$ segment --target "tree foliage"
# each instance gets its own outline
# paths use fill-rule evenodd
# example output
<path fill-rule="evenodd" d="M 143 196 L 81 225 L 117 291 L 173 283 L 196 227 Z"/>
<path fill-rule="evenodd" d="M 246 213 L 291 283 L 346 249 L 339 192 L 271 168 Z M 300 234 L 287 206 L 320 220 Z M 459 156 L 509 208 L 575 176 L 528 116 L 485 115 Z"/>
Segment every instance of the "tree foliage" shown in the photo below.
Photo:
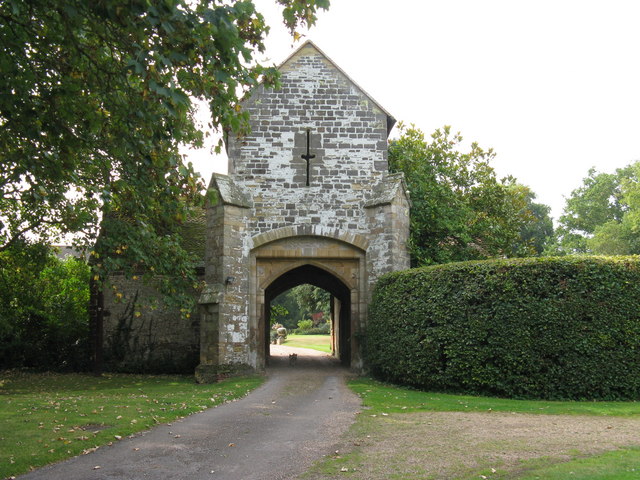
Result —
<path fill-rule="evenodd" d="M 282 319 L 289 315 L 287 308 L 280 304 L 272 302 L 270 306 L 270 322 L 271 326 L 277 324 L 281 324 Z"/>
<path fill-rule="evenodd" d="M 87 358 L 88 338 L 87 310 L 89 294 L 88 282 L 89 270 L 85 262 L 74 258 L 68 258 L 62 261 L 53 256 L 48 248 L 40 245 L 22 245 L 14 244 L 0 253 L 0 368 L 33 367 L 44 369 L 65 369 L 82 370 L 88 368 Z"/>
<path fill-rule="evenodd" d="M 145 0 L 0 0 L 0 173 L 0 251 L 31 241 L 47 243 L 63 235 L 74 234 L 75 242 L 91 249 L 91 317 L 96 373 L 100 370 L 103 286 L 111 273 L 159 275 L 165 297 L 185 306 L 194 300 L 186 293 L 195 281 L 194 257 L 182 248 L 179 230 L 194 205 L 201 203 L 204 184 L 178 151 L 182 144 L 201 145 L 204 134 L 198 127 L 192 99 L 205 100 L 211 113 L 207 128 L 242 133 L 248 126 L 247 112 L 241 110 L 239 99 L 259 82 L 271 87 L 277 83 L 277 71 L 256 63 L 255 54 L 263 51 L 267 25 L 251 0 L 165 0 L 156 3 Z M 283 8 L 284 21 L 293 34 L 298 25 L 313 25 L 317 8 L 327 8 L 330 0 L 276 0 Z"/>
<path fill-rule="evenodd" d="M 622 254 L 640 254 L 640 242 L 638 235 L 640 231 L 640 161 L 623 168 L 618 169 L 613 173 L 598 173 L 594 168 L 590 169 L 587 176 L 583 180 L 583 185 L 573 191 L 567 201 L 557 232 L 559 238 L 558 253 L 565 254 L 569 253 Z"/>
<path fill-rule="evenodd" d="M 521 226 L 520 235 L 520 240 L 516 245 L 514 251 L 514 255 L 527 256 L 533 255 L 538 256 L 542 255 L 555 241 L 553 220 L 550 216 L 551 208 L 544 204 L 534 202 L 536 196 L 530 189 L 526 195 L 526 203 L 525 210 L 529 211 L 525 214 L 528 220 Z"/>
<path fill-rule="evenodd" d="M 304 284 L 293 288 L 291 291 L 299 306 L 299 310 L 302 314 L 303 317 L 309 317 L 313 314 L 323 312 L 325 315 L 329 313 L 330 309 L 330 293 L 318 287 L 308 284 Z"/>
<path fill-rule="evenodd" d="M 247 125 L 247 114 L 239 108 L 239 98 L 260 81 L 272 86 L 277 80 L 276 70 L 257 64 L 254 55 L 264 50 L 264 36 L 269 29 L 251 1 L 198 0 L 166 0 L 161 2 L 110 0 L 7 0 L 0 2 L 0 138 L 0 250 L 24 239 L 47 241 L 71 232 L 88 245 L 93 245 L 98 260 L 93 262 L 94 274 L 102 278 L 115 269 L 146 269 L 179 277 L 188 276 L 188 260 L 177 240 L 176 228 L 188 215 L 189 205 L 201 201 L 202 182 L 178 152 L 181 144 L 201 144 L 204 133 L 197 128 L 192 99 L 205 99 L 212 114 L 207 129 L 222 128 L 240 133 Z M 327 8 L 328 0 L 277 0 L 283 6 L 284 20 L 293 33 L 297 25 L 313 25 L 317 7 Z"/>
<path fill-rule="evenodd" d="M 414 264 L 424 265 L 454 261 L 502 256 L 529 255 L 538 252 L 536 235 L 545 235 L 535 231 L 547 228 L 539 225 L 548 222 L 548 211 L 541 210 L 535 216 L 532 200 L 535 196 L 528 188 L 519 184 L 511 177 L 498 180 L 490 163 L 496 154 L 490 149 L 485 151 L 474 142 L 466 154 L 461 151 L 463 138 L 460 134 L 453 134 L 448 126 L 435 131 L 428 141 L 420 130 L 400 124 L 401 137 L 389 146 L 389 160 L 390 170 L 404 172 L 412 200 L 410 245 Z"/>
<path fill-rule="evenodd" d="M 273 320 L 274 310 L 274 306 L 276 308 L 277 322 L 282 323 L 287 329 L 294 329 L 298 327 L 301 320 L 310 318 L 313 313 L 323 312 L 325 315 L 325 320 L 330 313 L 330 296 L 329 292 L 309 284 L 303 284 L 290 289 L 280 295 L 273 300 L 271 304 L 271 315 Z"/>
<path fill-rule="evenodd" d="M 286 315 L 277 315 L 277 322 L 281 324 L 289 330 L 297 328 L 298 319 L 299 321 L 302 316 L 300 312 L 300 308 L 290 289 L 284 292 L 271 301 L 271 314 L 273 319 L 273 311 L 274 305 L 281 312 L 286 310 Z"/>

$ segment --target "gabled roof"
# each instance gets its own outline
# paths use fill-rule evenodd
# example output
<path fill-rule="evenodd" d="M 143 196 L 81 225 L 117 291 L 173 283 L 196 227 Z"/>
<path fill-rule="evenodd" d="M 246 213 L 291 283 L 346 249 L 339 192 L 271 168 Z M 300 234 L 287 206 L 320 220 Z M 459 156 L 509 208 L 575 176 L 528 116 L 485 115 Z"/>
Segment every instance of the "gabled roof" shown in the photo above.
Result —
<path fill-rule="evenodd" d="M 307 40 L 296 50 L 285 59 L 277 68 L 280 70 L 290 61 L 303 49 L 309 45 L 313 48 L 321 55 L 352 84 L 378 108 L 387 116 L 387 136 L 396 123 L 396 119 L 357 83 L 340 67 L 316 45 L 311 40 Z"/>

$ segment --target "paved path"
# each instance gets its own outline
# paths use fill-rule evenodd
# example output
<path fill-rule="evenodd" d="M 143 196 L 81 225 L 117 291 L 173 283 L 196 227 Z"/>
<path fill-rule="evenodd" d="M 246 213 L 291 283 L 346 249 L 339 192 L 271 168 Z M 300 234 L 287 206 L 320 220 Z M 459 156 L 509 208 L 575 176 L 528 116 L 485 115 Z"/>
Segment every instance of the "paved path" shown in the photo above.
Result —
<path fill-rule="evenodd" d="M 332 357 L 311 350 L 272 346 L 272 365 L 268 370 L 268 381 L 243 399 L 199 413 L 168 425 L 162 425 L 129 439 L 122 440 L 109 447 L 102 447 L 93 453 L 40 469 L 20 477 L 21 480 L 75 480 L 138 479 L 277 480 L 294 478 L 308 468 L 313 461 L 334 450 L 340 436 L 353 422 L 360 405 L 359 399 L 345 385 L 346 370 L 340 367 Z M 288 352 L 298 352 L 298 363 L 292 367 L 288 365 Z"/>

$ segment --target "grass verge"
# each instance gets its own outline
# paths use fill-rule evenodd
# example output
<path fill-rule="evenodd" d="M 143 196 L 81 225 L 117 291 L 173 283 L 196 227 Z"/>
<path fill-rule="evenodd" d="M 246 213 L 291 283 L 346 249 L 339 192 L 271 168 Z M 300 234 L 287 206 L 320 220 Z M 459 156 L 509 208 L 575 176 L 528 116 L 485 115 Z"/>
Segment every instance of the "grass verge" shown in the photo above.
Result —
<path fill-rule="evenodd" d="M 471 411 L 484 412 L 491 411 L 535 414 L 574 415 L 623 416 L 640 415 L 640 402 L 596 402 L 525 400 L 517 400 L 424 392 L 385 384 L 365 377 L 354 380 L 349 383 L 350 388 L 362 398 L 364 406 L 371 410 L 371 413 L 402 413 L 408 411 Z"/>
<path fill-rule="evenodd" d="M 112 374 L 100 377 L 78 374 L 28 373 L 11 371 L 0 373 L 0 478 L 10 477 L 50 463 L 93 450 L 121 438 L 243 396 L 264 381 L 258 376 L 227 379 L 216 384 L 206 385 L 195 384 L 191 376 L 160 376 Z"/>
<path fill-rule="evenodd" d="M 303 335 L 289 334 L 284 344 L 284 345 L 292 347 L 305 348 L 316 350 L 327 353 L 331 353 L 330 339 L 330 335 Z"/>
<path fill-rule="evenodd" d="M 640 440 L 635 433 L 640 425 L 640 402 L 563 402 L 516 400 L 422 392 L 381 383 L 367 378 L 359 378 L 350 382 L 350 387 L 362 398 L 364 409 L 342 441 L 339 452 L 316 464 L 303 478 L 310 479 L 406 479 L 411 480 L 444 478 L 464 480 L 479 479 L 559 480 L 564 479 L 640 479 Z"/>
<path fill-rule="evenodd" d="M 577 480 L 637 480 L 640 476 L 640 448 L 635 447 L 611 451 L 591 457 L 574 459 L 568 462 L 539 467 L 530 469 L 516 478 L 520 480 L 564 480 L 568 479 Z"/>

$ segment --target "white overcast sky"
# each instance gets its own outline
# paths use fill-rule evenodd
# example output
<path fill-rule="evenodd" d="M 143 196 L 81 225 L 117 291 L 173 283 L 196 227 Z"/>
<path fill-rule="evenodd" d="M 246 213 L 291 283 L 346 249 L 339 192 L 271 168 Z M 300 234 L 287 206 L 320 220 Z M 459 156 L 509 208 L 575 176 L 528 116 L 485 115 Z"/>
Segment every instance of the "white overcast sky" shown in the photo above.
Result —
<path fill-rule="evenodd" d="M 332 0 L 329 11 L 320 13 L 317 25 L 295 46 L 282 25 L 275 0 L 254 0 L 272 28 L 263 60 L 278 65 L 306 39 L 311 39 L 353 79 L 399 121 L 414 124 L 428 134 L 445 124 L 462 133 L 465 140 L 478 142 L 482 148 L 492 148 L 498 153 L 494 165 L 499 176 L 512 175 L 533 189 L 539 201 L 552 207 L 552 215 L 557 219 L 563 210 L 565 197 L 578 187 L 590 167 L 609 172 L 640 159 L 640 0 Z M 226 173 L 226 158 L 216 157 L 205 151 L 191 155 L 195 167 L 208 179 L 212 171 Z"/>

